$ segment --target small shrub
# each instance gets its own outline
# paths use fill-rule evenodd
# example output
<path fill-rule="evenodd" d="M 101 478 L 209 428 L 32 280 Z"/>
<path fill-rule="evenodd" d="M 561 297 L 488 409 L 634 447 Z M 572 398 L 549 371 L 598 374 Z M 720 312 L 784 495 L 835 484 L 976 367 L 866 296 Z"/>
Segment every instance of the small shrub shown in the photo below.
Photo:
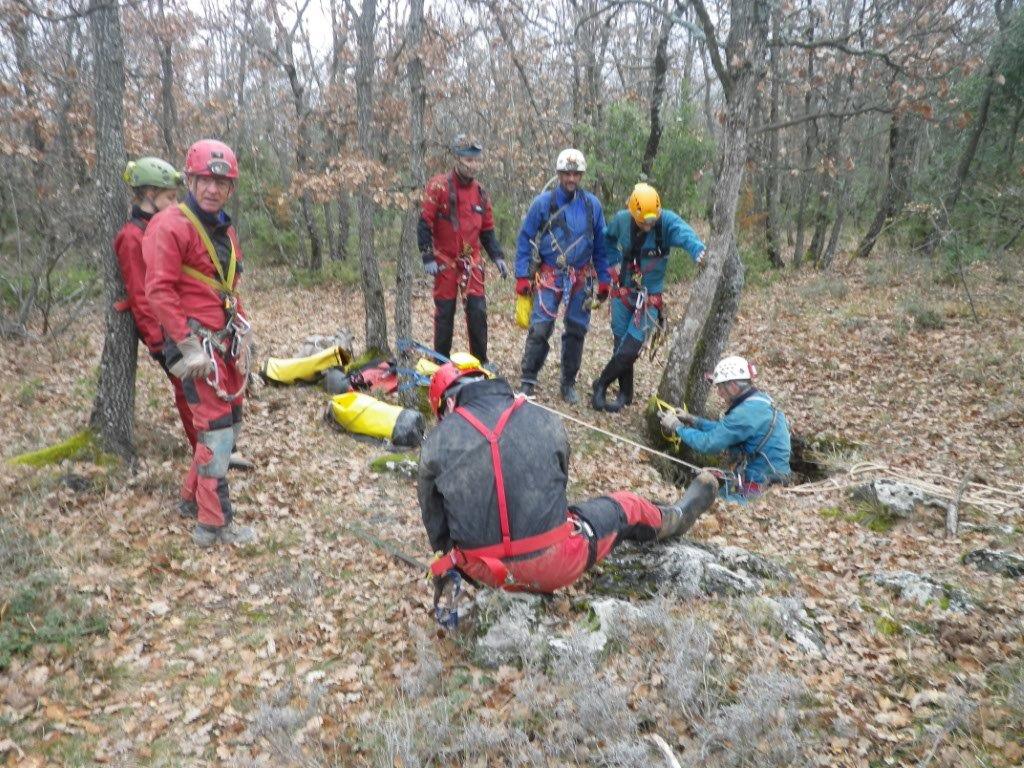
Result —
<path fill-rule="evenodd" d="M 669 702 L 692 719 L 706 714 L 712 703 L 711 681 L 714 658 L 712 651 L 713 632 L 707 624 L 688 617 L 675 623 L 666 636 L 667 658 L 664 665 L 665 695 Z"/>
<path fill-rule="evenodd" d="M 37 539 L 25 533 L 14 523 L 0 519 L 0 572 L 5 576 L 0 581 L 0 606 L 6 606 L 0 626 L 0 672 L 8 667 L 13 657 L 29 655 L 36 646 L 72 646 L 81 639 L 108 630 L 106 617 L 73 592 Z"/>
<path fill-rule="evenodd" d="M 403 693 L 412 698 L 418 698 L 434 688 L 443 670 L 443 664 L 437 652 L 435 644 L 421 629 L 417 628 L 416 633 L 416 663 L 411 669 L 403 673 L 400 679 L 400 687 Z"/>
<path fill-rule="evenodd" d="M 798 766 L 804 763 L 802 756 L 803 742 L 798 727 L 799 718 L 798 703 L 805 690 L 798 679 L 777 673 L 752 674 L 744 681 L 736 702 L 717 710 L 709 721 L 696 728 L 701 748 L 690 751 L 689 765 L 714 766 L 722 768 L 766 768 Z"/>
<path fill-rule="evenodd" d="M 826 298 L 830 298 L 837 301 L 841 301 L 847 297 L 849 290 L 845 283 L 840 279 L 834 276 L 824 276 L 801 288 L 800 293 L 803 298 L 809 301 L 817 301 Z"/>
<path fill-rule="evenodd" d="M 904 629 L 902 625 L 889 617 L 880 616 L 875 619 L 875 628 L 878 633 L 887 637 L 892 637 L 902 635 Z"/>
<path fill-rule="evenodd" d="M 942 330 L 945 326 L 945 318 L 941 311 L 933 305 L 914 300 L 907 303 L 904 307 L 905 313 L 913 319 L 914 327 L 920 330 Z"/>

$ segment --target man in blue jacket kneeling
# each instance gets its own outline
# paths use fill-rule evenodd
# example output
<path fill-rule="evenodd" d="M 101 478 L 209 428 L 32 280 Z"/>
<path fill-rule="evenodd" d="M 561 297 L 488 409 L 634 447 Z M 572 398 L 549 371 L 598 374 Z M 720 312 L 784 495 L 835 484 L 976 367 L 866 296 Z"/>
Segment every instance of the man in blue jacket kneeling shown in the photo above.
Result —
<path fill-rule="evenodd" d="M 738 480 L 738 487 L 723 486 L 727 496 L 743 499 L 759 495 L 770 485 L 785 482 L 791 474 L 790 463 L 791 447 L 789 426 L 786 418 L 767 394 L 752 385 L 757 370 L 741 356 L 724 357 L 716 366 L 711 378 L 717 393 L 728 407 L 720 420 L 711 420 L 678 411 L 665 411 L 660 418 L 663 429 L 678 436 L 691 450 L 708 454 L 726 452 L 733 461 L 733 469 Z"/>

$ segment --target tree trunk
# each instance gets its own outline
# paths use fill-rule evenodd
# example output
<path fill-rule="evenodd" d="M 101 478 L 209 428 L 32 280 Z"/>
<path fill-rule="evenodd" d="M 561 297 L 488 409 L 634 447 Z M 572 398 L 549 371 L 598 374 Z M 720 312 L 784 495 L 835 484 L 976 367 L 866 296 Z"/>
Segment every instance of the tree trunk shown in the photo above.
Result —
<path fill-rule="evenodd" d="M 336 258 L 343 261 L 347 259 L 348 255 L 348 244 L 350 236 L 351 226 L 351 197 L 347 191 L 342 190 L 339 194 L 336 202 L 338 210 L 337 226 L 338 234 L 338 250 Z"/>
<path fill-rule="evenodd" d="M 837 204 L 836 217 L 827 243 L 817 263 L 819 269 L 824 270 L 830 269 L 834 261 L 845 220 L 850 196 L 850 177 L 846 176 L 843 181 L 841 194 Z"/>
<path fill-rule="evenodd" d="M 911 114 L 898 115 L 894 113 L 890 123 L 887 174 L 877 212 L 857 248 L 856 255 L 859 259 L 868 257 L 872 251 L 880 234 L 890 221 L 901 213 L 909 198 L 911 169 L 918 139 L 920 133 Z"/>
<path fill-rule="evenodd" d="M 411 180 L 410 187 L 420 191 L 425 185 L 425 128 L 426 90 L 424 80 L 424 66 L 421 51 L 424 23 L 424 0 L 411 0 L 408 34 L 408 44 L 412 52 L 407 65 L 407 75 L 410 97 Z M 418 196 L 414 193 L 410 200 L 409 210 L 405 212 L 396 273 L 395 327 L 397 338 L 412 338 L 412 291 L 418 252 L 416 238 L 416 227 L 419 216 Z"/>
<path fill-rule="evenodd" d="M 374 212 L 378 209 L 371 192 L 365 186 L 359 192 L 357 206 L 358 214 L 361 279 L 365 306 L 365 334 L 367 347 L 383 351 L 389 348 L 388 340 L 386 307 L 374 241 Z M 356 85 L 356 111 L 357 135 L 360 151 L 368 161 L 376 156 L 373 137 L 373 84 L 375 61 L 374 35 L 376 24 L 376 0 L 363 0 L 356 31 L 358 49 L 355 75 Z"/>
<path fill-rule="evenodd" d="M 765 221 L 766 247 L 769 260 L 772 265 L 779 268 L 784 267 L 781 251 L 779 231 L 779 199 L 781 192 L 781 182 L 779 172 L 779 130 L 770 130 L 767 137 L 764 187 L 766 216 Z M 779 121 L 779 112 L 781 69 L 779 61 L 780 54 L 776 46 L 770 48 L 770 63 L 769 124 L 774 125 Z M 773 7 L 772 16 L 773 36 L 777 36 L 779 25 L 778 10 Z"/>
<path fill-rule="evenodd" d="M 949 192 L 943 200 L 942 207 L 933 221 L 932 226 L 923 246 L 924 256 L 931 256 L 948 231 L 951 214 L 958 201 L 982 136 L 988 122 L 990 106 L 996 83 L 994 65 L 990 65 L 986 77 L 986 82 L 975 123 L 956 169 Z"/>
<path fill-rule="evenodd" d="M 657 155 L 663 130 L 661 115 L 662 104 L 664 97 L 666 77 L 668 66 L 668 46 L 670 35 L 673 25 L 671 17 L 667 16 L 662 17 L 661 29 L 651 67 L 652 84 L 650 100 L 650 127 L 641 166 L 641 172 L 650 179 L 654 162 Z"/>
<path fill-rule="evenodd" d="M 322 203 L 322 207 L 324 218 L 324 225 L 328 258 L 333 261 L 337 258 L 336 253 L 337 246 L 332 204 L 329 200 Z"/>
<path fill-rule="evenodd" d="M 166 153 L 168 160 L 173 163 L 177 153 L 176 145 L 177 125 L 177 117 L 173 89 L 173 67 L 171 38 L 167 31 L 164 6 L 164 0 L 158 0 L 159 25 L 158 44 L 161 69 L 161 104 L 162 108 L 160 126 Z"/>
<path fill-rule="evenodd" d="M 800 189 L 796 223 L 796 234 L 792 264 L 793 269 L 799 269 L 802 265 L 805 254 L 804 250 L 808 188 L 806 181 L 807 176 L 810 172 L 811 159 L 818 140 L 818 128 L 817 121 L 812 119 L 808 121 L 805 127 L 805 136 L 800 173 Z M 811 0 L 807 0 L 808 26 L 805 38 L 808 43 L 813 41 L 815 32 L 814 23 L 815 16 Z M 811 81 L 814 76 L 815 55 L 813 48 L 808 48 L 807 57 L 806 80 Z M 804 114 L 811 114 L 813 103 L 812 91 L 808 89 L 804 101 Z"/>
<path fill-rule="evenodd" d="M 758 84 L 765 74 L 768 31 L 768 3 L 764 0 L 732 0 L 730 10 L 731 26 L 725 52 L 725 63 L 715 62 L 725 97 L 725 122 L 719 147 L 721 171 L 715 188 L 709 261 L 694 283 L 683 319 L 674 329 L 667 361 L 659 387 L 659 395 L 668 402 L 685 403 L 695 412 L 704 411 L 707 389 L 699 381 L 710 360 L 723 350 L 737 310 L 743 283 L 743 270 L 738 258 L 735 228 L 735 219 L 747 155 L 750 122 Z M 693 4 L 709 39 L 708 47 L 717 46 L 708 13 L 701 0 L 696 0 Z"/>
<path fill-rule="evenodd" d="M 96 165 L 94 173 L 97 193 L 97 247 L 101 257 L 106 287 L 106 326 L 97 393 L 90 419 L 90 426 L 104 448 L 130 461 L 134 461 L 134 405 L 137 356 L 137 336 L 131 313 L 114 311 L 113 305 L 124 293 L 124 286 L 111 243 L 123 222 L 126 206 L 120 172 L 126 162 L 123 128 L 123 95 L 125 87 L 124 57 L 118 5 L 104 0 L 92 0 L 88 6 L 94 65 L 94 94 Z"/>
<path fill-rule="evenodd" d="M 292 94 L 297 123 L 297 140 L 295 146 L 295 157 L 296 173 L 302 178 L 309 170 L 309 154 L 313 147 L 312 134 L 310 128 L 311 111 L 307 102 L 305 86 L 300 79 L 295 63 L 293 39 L 295 33 L 295 28 L 289 31 L 282 22 L 278 13 L 276 4 L 272 4 L 274 19 L 278 35 L 277 43 L 279 51 L 275 56 L 287 76 Z M 310 245 L 308 268 L 315 273 L 321 271 L 323 262 L 322 255 L 322 246 L 316 220 L 313 214 L 313 206 L 309 193 L 304 190 L 300 196 L 300 209 Z"/>
<path fill-rule="evenodd" d="M 1007 139 L 1006 152 L 1007 160 L 1006 165 L 1011 167 L 1014 160 L 1016 146 L 1022 119 L 1024 119 L 1024 100 L 1020 100 L 1017 104 L 1010 133 Z"/>

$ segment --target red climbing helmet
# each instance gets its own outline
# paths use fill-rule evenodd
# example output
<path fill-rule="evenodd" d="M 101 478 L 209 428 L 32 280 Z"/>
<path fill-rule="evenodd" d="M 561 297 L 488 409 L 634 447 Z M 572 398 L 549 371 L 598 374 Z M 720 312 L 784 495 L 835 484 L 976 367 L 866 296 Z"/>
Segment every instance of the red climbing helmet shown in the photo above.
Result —
<path fill-rule="evenodd" d="M 461 368 L 453 363 L 445 363 L 432 375 L 428 393 L 428 400 L 434 415 L 440 419 L 440 409 L 444 398 L 444 394 L 448 388 L 464 376 L 473 375 L 486 376 L 486 372 L 478 366 L 469 366 Z"/>
<path fill-rule="evenodd" d="M 237 179 L 239 174 L 237 159 L 232 149 L 222 142 L 211 139 L 203 139 L 194 143 L 187 152 L 184 171 L 188 175 L 203 176 L 207 177 L 214 176 Z"/>

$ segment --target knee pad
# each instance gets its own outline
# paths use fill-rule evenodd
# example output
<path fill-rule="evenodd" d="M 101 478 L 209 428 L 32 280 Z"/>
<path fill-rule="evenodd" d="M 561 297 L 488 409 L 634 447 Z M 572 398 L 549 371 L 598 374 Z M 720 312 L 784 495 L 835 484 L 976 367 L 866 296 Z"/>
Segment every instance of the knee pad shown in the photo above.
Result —
<path fill-rule="evenodd" d="M 199 442 L 208 449 L 212 455 L 209 461 L 198 465 L 197 470 L 200 475 L 207 477 L 224 478 L 227 474 L 231 453 L 234 447 L 236 435 L 234 426 L 201 432 L 198 437 Z"/>

